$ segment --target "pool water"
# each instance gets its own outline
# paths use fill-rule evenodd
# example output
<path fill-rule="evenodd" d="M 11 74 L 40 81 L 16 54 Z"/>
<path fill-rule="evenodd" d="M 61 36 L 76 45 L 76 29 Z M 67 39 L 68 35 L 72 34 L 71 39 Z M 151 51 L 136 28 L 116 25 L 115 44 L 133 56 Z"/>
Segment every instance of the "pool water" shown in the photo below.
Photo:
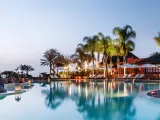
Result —
<path fill-rule="evenodd" d="M 26 89 L 26 92 L 21 94 L 11 95 L 4 97 L 0 97 L 0 109 L 1 107 L 0 118 L 3 120 L 160 120 L 160 99 L 150 97 L 146 95 L 147 91 L 152 90 L 160 89 L 160 83 L 130 83 L 110 82 L 106 83 L 106 82 L 97 83 L 92 82 L 87 84 L 85 83 L 58 82 L 52 82 L 51 84 L 45 83 L 34 83 L 34 86 L 32 88 Z"/>

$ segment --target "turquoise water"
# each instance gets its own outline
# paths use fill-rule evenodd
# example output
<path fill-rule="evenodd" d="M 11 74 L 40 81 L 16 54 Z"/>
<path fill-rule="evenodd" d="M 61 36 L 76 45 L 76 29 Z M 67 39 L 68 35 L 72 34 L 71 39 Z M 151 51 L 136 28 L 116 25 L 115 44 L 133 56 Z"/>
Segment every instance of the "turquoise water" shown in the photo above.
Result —
<path fill-rule="evenodd" d="M 0 114 L 0 118 L 4 120 L 160 120 L 160 99 L 150 97 L 146 95 L 146 91 L 160 89 L 160 83 L 133 83 L 135 84 L 129 83 L 118 83 L 114 82 L 104 83 L 106 82 L 98 83 L 91 83 L 87 84 L 83 83 L 79 84 L 67 82 L 57 82 L 55 83 L 51 83 L 50 85 L 46 83 L 34 83 L 34 87 L 27 89 L 25 93 L 15 95 L 11 95 L 4 97 L 0 97 L 0 106 L 1 110 Z"/>

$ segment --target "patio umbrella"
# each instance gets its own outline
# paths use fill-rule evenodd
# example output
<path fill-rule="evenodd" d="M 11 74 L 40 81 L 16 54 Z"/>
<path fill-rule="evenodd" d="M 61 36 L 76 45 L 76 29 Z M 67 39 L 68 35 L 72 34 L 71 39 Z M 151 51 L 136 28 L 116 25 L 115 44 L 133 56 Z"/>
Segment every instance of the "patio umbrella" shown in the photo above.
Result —
<path fill-rule="evenodd" d="M 124 74 L 126 74 L 126 68 L 138 68 L 138 66 L 137 65 L 133 65 L 128 63 L 120 66 L 120 67 L 124 68 Z"/>
<path fill-rule="evenodd" d="M 158 66 L 150 64 L 145 64 L 141 66 L 138 67 L 143 68 L 154 67 L 158 67 Z"/>
<path fill-rule="evenodd" d="M 133 68 L 134 66 L 128 63 L 126 64 L 124 64 L 119 67 L 126 68 Z"/>
<path fill-rule="evenodd" d="M 64 68 L 65 67 L 59 67 L 55 69 L 58 70 L 62 70 L 63 72 Z"/>
<path fill-rule="evenodd" d="M 96 66 L 89 66 L 89 69 L 96 69 L 98 67 Z"/>
<path fill-rule="evenodd" d="M 139 66 L 134 64 L 133 63 L 132 68 L 139 68 Z"/>

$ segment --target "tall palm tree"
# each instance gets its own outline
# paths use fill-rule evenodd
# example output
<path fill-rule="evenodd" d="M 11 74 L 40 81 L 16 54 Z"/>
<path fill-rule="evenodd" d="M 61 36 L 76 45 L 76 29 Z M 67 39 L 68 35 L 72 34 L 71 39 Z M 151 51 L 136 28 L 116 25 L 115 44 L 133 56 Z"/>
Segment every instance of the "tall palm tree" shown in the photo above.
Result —
<path fill-rule="evenodd" d="M 154 53 L 150 54 L 150 58 L 152 56 L 156 56 L 160 55 L 160 52 L 152 52 Z"/>
<path fill-rule="evenodd" d="M 109 66 L 110 64 L 111 74 L 112 72 L 112 65 L 113 67 L 112 58 L 114 55 L 115 57 L 117 53 L 115 52 L 117 52 L 113 41 L 110 41 L 109 46 L 107 50 L 107 54 L 109 58 L 109 63 L 110 61 Z"/>
<path fill-rule="evenodd" d="M 108 54 L 107 54 L 111 43 L 111 39 L 110 36 L 106 36 L 106 38 L 103 33 L 99 32 L 98 34 L 100 42 L 101 42 L 102 46 L 103 59 L 103 63 L 106 67 L 106 70 L 104 70 L 104 73 L 107 79 L 108 79 L 108 65 L 107 67 L 108 59 Z"/>
<path fill-rule="evenodd" d="M 98 40 L 98 36 L 94 35 L 96 36 L 90 37 L 84 37 L 83 41 L 86 42 L 85 47 L 86 49 L 87 47 L 88 52 L 90 52 L 92 56 L 92 64 L 93 66 L 92 71 L 94 76 L 94 67 L 95 57 L 96 45 Z"/>
<path fill-rule="evenodd" d="M 75 53 L 71 55 L 71 60 L 72 58 L 73 63 L 77 63 L 78 65 L 79 67 L 80 65 L 81 69 L 84 69 L 84 64 L 86 56 L 83 44 L 78 44 L 76 49 Z"/>
<path fill-rule="evenodd" d="M 25 69 L 27 77 L 29 72 L 34 70 L 34 68 L 30 65 L 25 65 Z"/>
<path fill-rule="evenodd" d="M 160 31 L 158 35 L 159 36 L 154 37 L 154 39 L 159 47 L 160 47 Z"/>
<path fill-rule="evenodd" d="M 50 49 L 46 51 L 43 56 L 43 59 L 40 59 L 41 63 L 41 65 L 45 66 L 49 66 L 50 70 L 50 75 L 53 70 L 53 73 L 55 73 L 55 69 L 54 71 L 53 67 L 55 63 L 56 60 L 57 62 L 57 58 L 61 56 L 59 52 L 55 49 Z"/>
<path fill-rule="evenodd" d="M 98 41 L 96 43 L 96 48 L 95 49 L 97 53 L 97 64 L 100 64 L 100 54 L 103 50 L 103 47 L 101 42 L 98 38 Z"/>
<path fill-rule="evenodd" d="M 92 56 L 89 54 L 84 55 L 87 56 L 85 58 L 87 59 L 85 60 L 87 65 L 87 69 L 88 68 L 90 63 L 92 60 Z"/>
<path fill-rule="evenodd" d="M 129 51 L 133 51 L 135 49 L 135 45 L 133 41 L 132 40 L 133 38 L 134 40 L 136 36 L 136 32 L 132 29 L 132 27 L 128 25 L 124 26 L 123 28 L 117 27 L 116 26 L 113 30 L 113 34 L 117 36 L 121 47 L 123 51 L 123 62 L 126 63 L 126 56 L 127 56 Z"/>
<path fill-rule="evenodd" d="M 22 76 L 23 76 L 25 69 L 26 71 L 26 66 L 21 64 L 22 65 L 20 65 L 15 69 L 17 70 L 21 70 L 21 72 Z"/>

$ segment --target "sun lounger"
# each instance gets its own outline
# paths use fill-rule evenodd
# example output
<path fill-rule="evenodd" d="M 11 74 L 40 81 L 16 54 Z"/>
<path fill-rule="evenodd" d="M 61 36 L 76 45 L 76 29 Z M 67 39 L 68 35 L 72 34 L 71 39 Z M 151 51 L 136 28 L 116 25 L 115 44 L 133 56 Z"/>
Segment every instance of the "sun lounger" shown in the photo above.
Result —
<path fill-rule="evenodd" d="M 104 75 L 100 75 L 100 78 L 104 78 Z"/>
<path fill-rule="evenodd" d="M 131 78 L 132 74 L 127 74 L 129 75 L 125 78 Z"/>
<path fill-rule="evenodd" d="M 88 78 L 92 78 L 92 75 L 89 75 Z"/>
<path fill-rule="evenodd" d="M 136 79 L 139 78 L 140 74 L 136 74 L 135 77 L 132 78 Z"/>
<path fill-rule="evenodd" d="M 141 79 L 145 77 L 145 75 L 143 74 L 139 74 L 141 75 L 137 78 Z"/>
<path fill-rule="evenodd" d="M 125 74 L 123 77 L 123 79 L 127 78 L 128 76 L 128 74 Z"/>
<path fill-rule="evenodd" d="M 100 76 L 101 75 L 97 75 L 96 77 L 95 75 L 95 78 L 99 78 Z"/>

